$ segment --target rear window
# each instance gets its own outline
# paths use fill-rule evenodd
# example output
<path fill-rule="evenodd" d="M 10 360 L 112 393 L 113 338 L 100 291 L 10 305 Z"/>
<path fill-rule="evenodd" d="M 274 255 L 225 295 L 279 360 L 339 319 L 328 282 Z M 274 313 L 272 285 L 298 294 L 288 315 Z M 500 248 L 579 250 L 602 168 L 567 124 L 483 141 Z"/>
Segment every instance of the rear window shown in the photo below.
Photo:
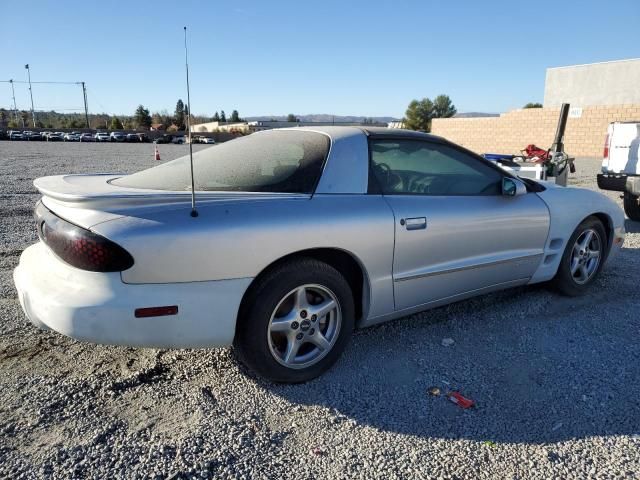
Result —
<path fill-rule="evenodd" d="M 296 193 L 312 193 L 318 181 L 331 144 L 327 136 L 316 132 L 288 130 L 273 130 L 258 133 L 219 144 L 193 154 L 195 187 L 199 191 L 230 191 Z M 162 165 L 130 175 L 113 180 L 112 184 L 123 187 L 177 191 L 191 190 L 189 159 L 188 155 Z"/>

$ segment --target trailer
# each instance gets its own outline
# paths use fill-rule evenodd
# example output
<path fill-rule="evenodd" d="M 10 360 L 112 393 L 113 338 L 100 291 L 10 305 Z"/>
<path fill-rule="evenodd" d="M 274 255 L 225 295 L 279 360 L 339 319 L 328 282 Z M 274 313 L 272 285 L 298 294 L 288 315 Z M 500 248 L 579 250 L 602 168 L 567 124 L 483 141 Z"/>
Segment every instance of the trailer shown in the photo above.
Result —
<path fill-rule="evenodd" d="M 505 170 L 512 172 L 521 177 L 554 182 L 559 185 L 566 186 L 569 172 L 574 173 L 575 169 L 574 162 L 575 158 L 570 157 L 564 150 L 563 142 L 570 105 L 565 102 L 562 106 L 553 145 L 547 150 L 537 150 L 537 155 L 532 155 L 529 147 L 535 147 L 531 145 L 519 155 L 492 153 L 484 153 L 483 157 L 495 163 Z"/>

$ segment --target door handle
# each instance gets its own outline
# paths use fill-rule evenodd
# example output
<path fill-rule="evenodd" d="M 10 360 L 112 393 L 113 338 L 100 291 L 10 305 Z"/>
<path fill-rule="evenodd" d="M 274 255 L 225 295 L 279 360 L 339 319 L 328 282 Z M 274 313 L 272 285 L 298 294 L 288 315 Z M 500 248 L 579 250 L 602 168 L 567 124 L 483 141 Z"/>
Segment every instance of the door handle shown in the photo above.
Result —
<path fill-rule="evenodd" d="M 426 229 L 427 223 L 426 217 L 416 217 L 412 218 L 407 218 L 400 221 L 401 225 L 405 225 L 406 230 L 415 230 Z"/>

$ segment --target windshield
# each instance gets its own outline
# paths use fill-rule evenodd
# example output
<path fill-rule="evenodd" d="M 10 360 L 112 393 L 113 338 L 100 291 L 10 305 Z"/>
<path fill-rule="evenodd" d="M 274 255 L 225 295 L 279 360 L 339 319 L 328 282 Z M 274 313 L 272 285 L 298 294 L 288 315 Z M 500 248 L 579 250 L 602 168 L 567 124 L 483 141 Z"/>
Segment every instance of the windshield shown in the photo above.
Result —
<path fill-rule="evenodd" d="M 329 139 L 323 134 L 301 130 L 272 130 L 254 134 L 219 144 L 193 154 L 195 189 L 203 191 L 236 191 L 290 193 L 312 193 L 319 178 L 329 150 Z M 134 188 L 179 191 L 190 190 L 191 186 L 189 162 L 189 157 L 185 156 L 171 162 L 127 176 L 112 180 L 113 185 Z"/>

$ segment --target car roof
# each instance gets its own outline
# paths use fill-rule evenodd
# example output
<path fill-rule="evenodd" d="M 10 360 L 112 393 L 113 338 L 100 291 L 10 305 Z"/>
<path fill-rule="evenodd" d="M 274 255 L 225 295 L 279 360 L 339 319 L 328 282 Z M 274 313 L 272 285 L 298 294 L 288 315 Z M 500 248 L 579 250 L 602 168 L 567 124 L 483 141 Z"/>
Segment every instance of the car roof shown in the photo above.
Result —
<path fill-rule="evenodd" d="M 362 134 L 372 138 L 398 138 L 417 139 L 447 143 L 446 139 L 435 135 L 405 129 L 401 129 L 381 127 L 353 126 L 307 126 L 301 127 L 293 127 L 283 129 L 285 130 L 295 130 L 314 131 L 323 133 L 333 138 Z"/>

